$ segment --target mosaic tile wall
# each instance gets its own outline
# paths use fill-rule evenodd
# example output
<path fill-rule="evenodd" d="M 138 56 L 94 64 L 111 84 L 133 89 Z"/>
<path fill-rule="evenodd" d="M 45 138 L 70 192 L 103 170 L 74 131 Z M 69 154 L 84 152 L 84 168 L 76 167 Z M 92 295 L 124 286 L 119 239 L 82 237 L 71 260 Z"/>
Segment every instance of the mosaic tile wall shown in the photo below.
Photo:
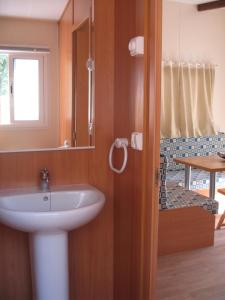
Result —
<path fill-rule="evenodd" d="M 214 136 L 196 137 L 182 138 L 165 139 L 161 139 L 160 144 L 160 153 L 165 155 L 168 159 L 169 167 L 168 165 L 168 170 L 179 170 L 184 168 L 184 166 L 180 164 L 173 163 L 173 158 L 180 157 L 203 156 L 208 156 L 214 154 L 218 152 L 225 152 L 225 134 L 221 133 Z"/>

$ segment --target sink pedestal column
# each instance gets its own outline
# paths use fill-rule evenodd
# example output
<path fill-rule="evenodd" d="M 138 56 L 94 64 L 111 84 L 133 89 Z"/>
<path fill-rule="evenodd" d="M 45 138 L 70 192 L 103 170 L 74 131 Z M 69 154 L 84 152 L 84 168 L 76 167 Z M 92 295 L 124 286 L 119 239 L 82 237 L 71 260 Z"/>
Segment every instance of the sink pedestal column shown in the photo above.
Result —
<path fill-rule="evenodd" d="M 32 274 L 32 278 L 34 291 L 34 299 L 39 300 L 69 300 L 69 287 L 68 264 L 68 237 L 67 232 L 48 232 L 46 233 L 36 233 L 30 234 L 30 248 L 31 256 Z"/>

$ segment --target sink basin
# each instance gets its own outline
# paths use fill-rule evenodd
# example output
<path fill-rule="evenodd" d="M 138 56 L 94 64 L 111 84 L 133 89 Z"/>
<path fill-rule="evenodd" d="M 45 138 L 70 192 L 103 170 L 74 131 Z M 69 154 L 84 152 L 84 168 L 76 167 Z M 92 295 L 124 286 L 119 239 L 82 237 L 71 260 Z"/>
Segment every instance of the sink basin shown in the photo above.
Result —
<path fill-rule="evenodd" d="M 33 298 L 37 300 L 47 300 L 51 299 L 58 300 L 69 300 L 68 249 L 68 231 L 72 230 L 84 225 L 92 220 L 96 217 L 103 207 L 105 202 L 105 197 L 99 190 L 89 185 L 75 185 L 73 186 L 61 187 L 53 188 L 49 191 L 45 192 L 35 189 L 29 190 L 10 190 L 0 192 L 0 222 L 12 228 L 30 233 L 30 248 L 31 260 L 33 287 Z"/>
<path fill-rule="evenodd" d="M 78 185 L 76 186 L 72 186 L 60 188 L 54 188 L 49 192 L 42 192 L 33 190 L 29 191 L 23 190 L 18 191 L 14 190 L 0 193 L 0 221 L 4 224 L 15 229 L 27 232 L 56 231 L 64 230 L 68 231 L 79 227 L 91 221 L 99 213 L 103 206 L 105 201 L 104 195 L 95 188 L 88 185 Z"/>

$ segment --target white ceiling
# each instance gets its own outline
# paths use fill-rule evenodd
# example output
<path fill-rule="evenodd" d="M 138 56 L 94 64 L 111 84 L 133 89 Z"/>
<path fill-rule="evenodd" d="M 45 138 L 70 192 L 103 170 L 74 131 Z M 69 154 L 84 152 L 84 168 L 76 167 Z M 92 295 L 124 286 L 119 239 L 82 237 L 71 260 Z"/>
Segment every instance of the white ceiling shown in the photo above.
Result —
<path fill-rule="evenodd" d="M 68 1 L 69 0 L 0 0 L 0 16 L 14 17 L 27 18 L 41 19 L 52 20 L 59 20 L 60 17 Z"/>
<path fill-rule="evenodd" d="M 171 1 L 183 3 L 192 4 L 197 4 L 195 5 L 199 4 L 211 2 L 216 1 L 214 0 L 169 0 Z"/>

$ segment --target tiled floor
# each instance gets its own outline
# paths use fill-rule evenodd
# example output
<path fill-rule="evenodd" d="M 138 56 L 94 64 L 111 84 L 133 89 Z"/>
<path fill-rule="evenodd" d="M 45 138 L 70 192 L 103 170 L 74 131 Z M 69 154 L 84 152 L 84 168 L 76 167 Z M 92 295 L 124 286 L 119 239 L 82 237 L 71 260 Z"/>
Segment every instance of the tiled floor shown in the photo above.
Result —
<path fill-rule="evenodd" d="M 215 232 L 215 246 L 188 252 L 164 256 L 159 258 L 158 265 L 157 296 L 157 300 L 225 300 L 225 229 L 222 229 Z M 225 198 L 221 201 L 225 202 Z"/>

